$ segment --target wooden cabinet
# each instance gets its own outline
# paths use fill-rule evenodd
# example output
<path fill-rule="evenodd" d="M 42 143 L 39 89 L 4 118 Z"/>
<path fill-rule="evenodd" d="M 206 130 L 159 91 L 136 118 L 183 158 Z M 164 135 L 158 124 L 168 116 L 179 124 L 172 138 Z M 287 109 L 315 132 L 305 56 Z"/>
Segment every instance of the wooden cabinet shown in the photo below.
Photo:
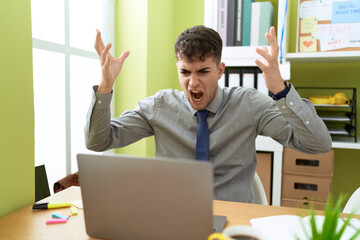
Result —
<path fill-rule="evenodd" d="M 269 205 L 271 205 L 272 193 L 272 182 L 273 162 L 273 154 L 270 152 L 257 152 L 257 166 L 256 171 L 263 185 Z"/>

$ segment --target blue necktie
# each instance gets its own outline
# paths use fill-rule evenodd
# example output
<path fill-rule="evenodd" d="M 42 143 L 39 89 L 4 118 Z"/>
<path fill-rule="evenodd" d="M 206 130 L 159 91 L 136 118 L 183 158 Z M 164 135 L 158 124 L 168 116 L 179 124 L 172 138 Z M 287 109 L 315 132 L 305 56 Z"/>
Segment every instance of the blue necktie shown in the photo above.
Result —
<path fill-rule="evenodd" d="M 208 125 L 206 121 L 207 116 L 209 111 L 205 110 L 201 110 L 196 113 L 198 117 L 199 120 L 197 128 L 197 133 L 196 150 L 196 154 L 195 159 L 198 160 L 209 160 L 209 132 Z"/>

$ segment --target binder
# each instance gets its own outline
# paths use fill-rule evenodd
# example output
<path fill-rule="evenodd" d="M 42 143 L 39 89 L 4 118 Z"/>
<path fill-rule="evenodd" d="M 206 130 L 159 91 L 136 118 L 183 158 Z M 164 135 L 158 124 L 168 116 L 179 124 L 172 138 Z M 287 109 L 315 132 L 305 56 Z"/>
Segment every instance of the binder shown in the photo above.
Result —
<path fill-rule="evenodd" d="M 271 3 L 272 2 L 254 2 L 252 3 L 251 14 L 251 24 L 250 41 L 250 45 L 253 46 L 265 46 L 269 45 L 269 44 L 264 36 L 266 32 L 268 32 L 273 23 L 273 19 L 274 9 Z"/>

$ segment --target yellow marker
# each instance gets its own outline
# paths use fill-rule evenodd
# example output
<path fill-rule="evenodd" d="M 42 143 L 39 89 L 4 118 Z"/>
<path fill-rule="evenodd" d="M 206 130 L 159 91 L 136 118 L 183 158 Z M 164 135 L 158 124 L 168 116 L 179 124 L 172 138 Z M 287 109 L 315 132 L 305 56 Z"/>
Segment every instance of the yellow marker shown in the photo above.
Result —
<path fill-rule="evenodd" d="M 48 209 L 57 208 L 68 207 L 72 206 L 72 203 L 70 202 L 55 202 L 51 203 L 48 203 L 47 209 L 48 207 Z"/>
<path fill-rule="evenodd" d="M 78 214 L 78 211 L 76 207 L 72 206 L 70 209 L 72 215 L 74 216 Z"/>
<path fill-rule="evenodd" d="M 33 210 L 43 209 L 47 209 L 60 208 L 73 206 L 71 202 L 54 202 L 52 203 L 46 202 L 42 203 L 35 203 L 33 206 Z"/>

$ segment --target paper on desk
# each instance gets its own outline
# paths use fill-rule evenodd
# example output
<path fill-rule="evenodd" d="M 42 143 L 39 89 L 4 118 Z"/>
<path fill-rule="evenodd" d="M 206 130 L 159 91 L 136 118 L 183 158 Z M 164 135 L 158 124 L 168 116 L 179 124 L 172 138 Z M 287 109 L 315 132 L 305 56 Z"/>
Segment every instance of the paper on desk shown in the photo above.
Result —
<path fill-rule="evenodd" d="M 81 209 L 83 208 L 83 204 L 82 199 L 80 199 L 78 200 L 72 201 L 71 203 L 76 207 L 80 209 Z"/>
<path fill-rule="evenodd" d="M 309 239 L 304 232 L 304 227 L 310 237 L 310 216 L 302 218 L 298 216 L 294 215 L 277 215 L 275 216 L 251 219 L 250 222 L 252 227 L 262 232 L 268 236 L 268 240 L 285 240 L 300 239 Z M 341 240 L 345 240 L 348 239 L 355 234 L 356 230 L 355 231 L 356 226 L 360 226 L 360 220 L 356 219 L 351 219 L 351 225 L 355 226 L 355 228 L 348 226 L 345 230 Z M 324 216 L 315 216 L 316 225 L 318 229 L 321 229 L 324 221 Z M 344 223 L 342 219 L 339 219 L 338 223 L 337 230 L 338 231 Z M 303 222 L 303 227 L 301 222 Z"/>

